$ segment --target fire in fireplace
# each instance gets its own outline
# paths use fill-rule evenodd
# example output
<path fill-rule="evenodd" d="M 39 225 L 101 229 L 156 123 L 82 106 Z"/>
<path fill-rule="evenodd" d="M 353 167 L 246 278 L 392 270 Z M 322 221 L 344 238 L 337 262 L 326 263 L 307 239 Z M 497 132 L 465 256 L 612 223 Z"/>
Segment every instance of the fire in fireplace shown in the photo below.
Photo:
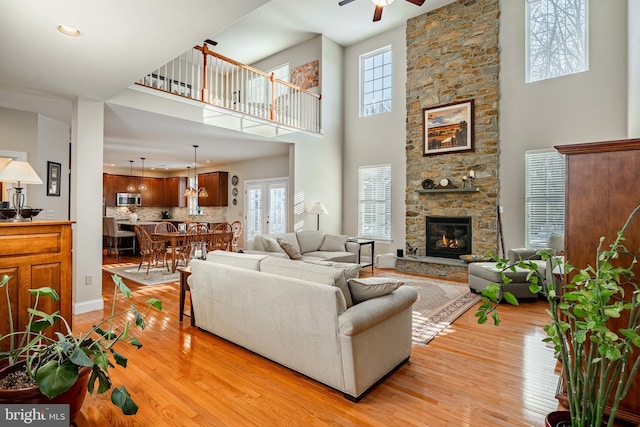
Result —
<path fill-rule="evenodd" d="M 471 217 L 436 217 L 426 216 L 426 256 L 436 257 L 457 258 L 461 255 L 472 254 L 472 238 Z"/>

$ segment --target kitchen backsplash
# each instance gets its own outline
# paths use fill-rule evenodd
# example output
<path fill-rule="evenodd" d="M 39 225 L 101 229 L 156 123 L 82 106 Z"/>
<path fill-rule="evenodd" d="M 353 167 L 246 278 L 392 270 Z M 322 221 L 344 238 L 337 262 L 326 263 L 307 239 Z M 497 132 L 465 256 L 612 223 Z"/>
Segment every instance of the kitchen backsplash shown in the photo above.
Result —
<path fill-rule="evenodd" d="M 220 222 L 227 222 L 227 207 L 202 207 L 203 215 L 190 216 L 188 213 L 188 208 L 171 208 L 149 207 L 137 207 L 136 212 L 139 221 L 162 221 L 162 211 L 168 211 L 171 220 L 207 222 L 211 223 Z M 128 219 L 131 213 L 127 207 L 106 207 L 106 215 L 116 217 L 116 219 Z"/>

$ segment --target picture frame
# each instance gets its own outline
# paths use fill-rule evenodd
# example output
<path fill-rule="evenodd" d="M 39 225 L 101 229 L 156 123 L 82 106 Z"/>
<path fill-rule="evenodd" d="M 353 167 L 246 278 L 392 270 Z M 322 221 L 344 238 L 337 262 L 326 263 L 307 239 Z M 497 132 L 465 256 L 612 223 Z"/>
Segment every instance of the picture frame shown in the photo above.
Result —
<path fill-rule="evenodd" d="M 423 109 L 423 156 L 446 154 L 456 152 L 474 151 L 474 100 L 469 100 L 429 107 Z"/>
<path fill-rule="evenodd" d="M 60 197 L 61 168 L 61 164 L 55 162 L 47 161 L 47 196 L 51 196 Z"/>

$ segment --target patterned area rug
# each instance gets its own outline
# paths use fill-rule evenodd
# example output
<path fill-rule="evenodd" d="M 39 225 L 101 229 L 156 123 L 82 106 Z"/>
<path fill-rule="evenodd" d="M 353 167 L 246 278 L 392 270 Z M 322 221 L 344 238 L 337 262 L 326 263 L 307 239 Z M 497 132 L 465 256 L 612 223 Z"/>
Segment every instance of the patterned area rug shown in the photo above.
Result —
<path fill-rule="evenodd" d="M 455 321 L 461 315 L 476 304 L 480 300 L 480 296 L 471 292 L 467 284 L 452 282 L 436 279 L 392 273 L 383 273 L 378 275 L 403 281 L 405 286 L 414 287 L 418 292 L 418 299 L 414 305 L 413 320 L 413 343 L 419 345 L 425 345 Z"/>
<path fill-rule="evenodd" d="M 165 267 L 151 267 L 148 274 L 146 274 L 146 265 L 143 265 L 138 272 L 138 264 L 126 264 L 115 267 L 111 266 L 104 266 L 103 269 L 111 274 L 117 274 L 122 277 L 144 285 L 156 285 L 171 282 L 179 281 L 179 272 L 172 273 Z"/>

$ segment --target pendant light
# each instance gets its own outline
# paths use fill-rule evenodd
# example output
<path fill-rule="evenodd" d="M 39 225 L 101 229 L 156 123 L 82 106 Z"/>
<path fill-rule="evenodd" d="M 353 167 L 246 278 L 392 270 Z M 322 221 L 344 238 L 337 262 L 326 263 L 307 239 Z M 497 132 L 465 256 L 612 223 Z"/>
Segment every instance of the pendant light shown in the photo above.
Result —
<path fill-rule="evenodd" d="M 197 163 L 197 151 L 198 145 L 193 145 L 194 149 L 194 167 L 195 183 L 195 187 L 197 190 L 197 196 L 205 198 L 208 197 L 208 193 L 205 187 L 198 187 Z"/>
<path fill-rule="evenodd" d="M 141 191 L 145 191 L 147 190 L 147 186 L 144 183 L 144 162 L 146 158 L 145 157 L 141 157 L 142 163 L 141 179 L 141 183 L 138 188 Z"/>
<path fill-rule="evenodd" d="M 135 185 L 133 183 L 132 166 L 133 168 L 133 160 L 129 160 L 130 164 L 130 176 L 129 183 L 127 188 L 127 192 L 130 193 L 132 193 L 136 191 Z"/>
<path fill-rule="evenodd" d="M 187 197 L 192 197 L 196 195 L 197 194 L 195 190 L 190 184 L 190 166 L 187 166 L 187 174 L 188 172 L 187 180 L 188 186 L 185 191 L 184 196 Z"/>

